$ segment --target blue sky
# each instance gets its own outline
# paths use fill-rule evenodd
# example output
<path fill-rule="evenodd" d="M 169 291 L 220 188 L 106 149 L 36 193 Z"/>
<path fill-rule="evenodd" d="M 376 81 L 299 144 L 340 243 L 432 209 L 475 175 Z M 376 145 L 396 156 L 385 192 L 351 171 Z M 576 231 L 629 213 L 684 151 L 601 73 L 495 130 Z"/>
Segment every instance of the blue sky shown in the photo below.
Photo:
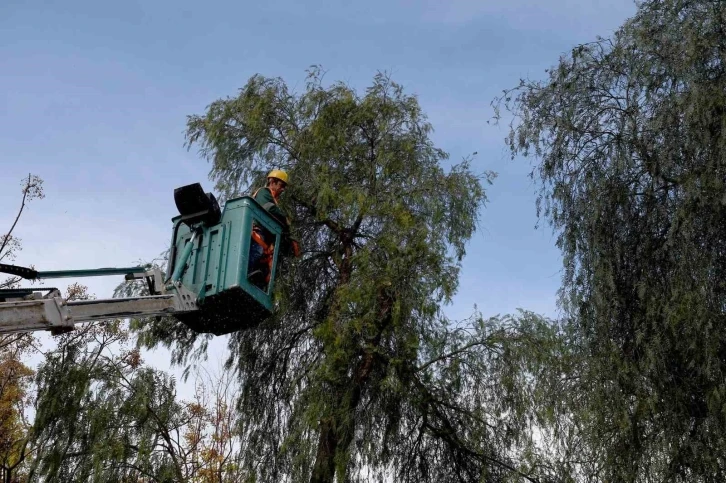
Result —
<path fill-rule="evenodd" d="M 16 232 L 25 246 L 15 263 L 34 264 L 41 270 L 124 266 L 155 257 L 168 247 L 174 210 L 173 188 L 199 180 L 209 190 L 208 163 L 182 146 L 186 115 L 202 112 L 215 99 L 233 94 L 255 73 L 282 78 L 302 90 L 307 66 L 320 63 L 328 72 L 326 80 L 342 80 L 362 90 L 378 70 L 387 71 L 411 93 L 416 93 L 435 130 L 434 141 L 455 160 L 477 150 L 475 171 L 495 170 L 499 175 L 488 191 L 490 202 L 482 213 L 481 229 L 470 242 L 459 291 L 447 313 L 458 319 L 469 315 L 475 303 L 485 316 L 511 312 L 520 307 L 555 317 L 555 294 L 560 282 L 560 258 L 551 230 L 545 225 L 536 230 L 535 187 L 527 176 L 530 168 L 528 160 L 511 160 L 504 145 L 505 127 L 490 126 L 492 98 L 524 77 L 538 78 L 575 44 L 610 35 L 636 8 L 632 0 L 574 0 L 558 1 L 512 0 L 508 2 L 411 0 L 354 2 L 272 0 L 268 2 L 196 1 L 128 1 L 124 2 L 7 0 L 0 3 L 0 227 L 9 226 L 18 206 L 20 181 L 29 171 L 44 178 L 46 198 L 32 203 Z M 99 297 L 109 297 L 119 278 L 82 280 Z"/>

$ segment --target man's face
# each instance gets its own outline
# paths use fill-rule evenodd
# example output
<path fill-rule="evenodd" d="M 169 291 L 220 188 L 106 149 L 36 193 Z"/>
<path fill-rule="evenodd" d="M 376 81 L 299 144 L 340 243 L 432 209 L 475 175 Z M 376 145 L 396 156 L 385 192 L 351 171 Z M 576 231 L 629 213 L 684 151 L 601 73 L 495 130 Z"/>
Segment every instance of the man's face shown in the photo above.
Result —
<path fill-rule="evenodd" d="M 278 196 L 284 192 L 286 188 L 286 184 L 282 181 L 277 179 L 272 179 L 272 181 L 270 185 L 271 190 L 275 193 L 276 196 Z"/>

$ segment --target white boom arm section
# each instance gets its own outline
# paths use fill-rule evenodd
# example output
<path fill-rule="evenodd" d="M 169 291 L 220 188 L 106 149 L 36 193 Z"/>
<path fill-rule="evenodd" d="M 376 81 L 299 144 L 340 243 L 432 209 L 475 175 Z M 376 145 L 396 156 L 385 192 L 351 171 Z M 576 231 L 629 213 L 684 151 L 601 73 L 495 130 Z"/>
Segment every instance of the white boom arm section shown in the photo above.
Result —
<path fill-rule="evenodd" d="M 135 274 L 134 278 L 149 278 L 157 283 L 151 284 L 156 295 L 96 300 L 67 301 L 62 298 L 60 292 L 54 289 L 44 296 L 39 292 L 34 292 L 14 298 L 6 298 L 5 302 L 0 302 L 0 334 L 44 330 L 50 330 L 53 334 L 72 330 L 76 323 L 108 319 L 145 316 L 165 316 L 197 310 L 196 296 L 179 284 L 174 284 L 172 290 L 167 291 L 162 282 L 160 273 L 156 270 L 142 274 Z"/>

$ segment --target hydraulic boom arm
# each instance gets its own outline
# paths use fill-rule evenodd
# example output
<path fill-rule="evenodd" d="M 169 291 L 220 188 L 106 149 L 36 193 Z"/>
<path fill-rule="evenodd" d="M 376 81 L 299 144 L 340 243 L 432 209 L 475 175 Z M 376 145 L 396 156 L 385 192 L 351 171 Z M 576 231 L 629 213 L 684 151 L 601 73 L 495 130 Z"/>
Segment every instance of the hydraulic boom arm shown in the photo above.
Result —
<path fill-rule="evenodd" d="M 173 315 L 197 310 L 196 297 L 178 282 L 167 286 L 163 282 L 161 272 L 157 269 L 144 272 L 140 266 L 133 269 L 105 269 L 58 272 L 35 272 L 32 278 L 50 278 L 104 275 L 126 273 L 126 279 L 145 278 L 153 295 L 126 298 L 68 301 L 62 298 L 58 289 L 15 289 L 0 291 L 0 317 L 0 333 L 8 333 L 43 330 L 50 330 L 53 334 L 72 330 L 76 323 L 115 318 L 125 317 Z M 49 293 L 43 295 L 44 290 Z"/>

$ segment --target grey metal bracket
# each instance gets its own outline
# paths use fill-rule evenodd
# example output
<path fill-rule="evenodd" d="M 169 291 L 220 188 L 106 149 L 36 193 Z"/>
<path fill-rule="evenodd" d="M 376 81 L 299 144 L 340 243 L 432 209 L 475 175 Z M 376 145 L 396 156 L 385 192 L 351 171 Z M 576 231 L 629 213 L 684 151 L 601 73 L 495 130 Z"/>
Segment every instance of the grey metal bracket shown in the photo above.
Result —
<path fill-rule="evenodd" d="M 42 330 L 60 331 L 73 327 L 74 322 L 69 312 L 66 302 L 60 297 L 53 297 L 40 299 L 12 301 L 0 303 L 0 333 L 20 332 Z"/>

